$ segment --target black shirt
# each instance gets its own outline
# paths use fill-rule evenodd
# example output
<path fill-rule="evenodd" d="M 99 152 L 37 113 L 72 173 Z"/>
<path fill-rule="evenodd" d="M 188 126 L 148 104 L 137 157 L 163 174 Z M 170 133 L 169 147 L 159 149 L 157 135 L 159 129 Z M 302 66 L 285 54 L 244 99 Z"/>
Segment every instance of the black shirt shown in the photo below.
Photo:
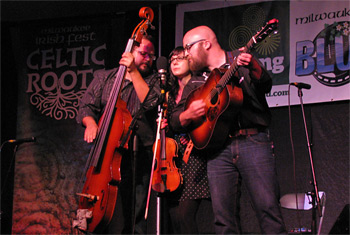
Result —
<path fill-rule="evenodd" d="M 234 77 L 230 80 L 243 89 L 243 104 L 240 106 L 229 106 L 226 111 L 222 114 L 218 120 L 218 124 L 220 121 L 220 128 L 224 128 L 225 133 L 222 133 L 223 143 L 226 136 L 231 132 L 240 129 L 254 128 L 263 129 L 268 127 L 271 120 L 271 116 L 268 105 L 266 101 L 265 94 L 271 90 L 272 86 L 272 80 L 266 70 L 262 67 L 262 74 L 259 80 L 254 79 L 250 75 L 249 69 L 241 66 L 238 70 L 239 77 Z M 208 76 L 210 76 L 210 72 L 204 71 L 201 76 L 193 76 L 189 82 L 186 85 L 183 92 L 182 97 L 178 105 L 174 111 L 169 121 L 170 125 L 177 131 L 182 132 L 188 132 L 190 126 L 186 127 L 181 126 L 179 118 L 180 115 L 185 109 L 186 100 L 191 91 L 201 86 L 205 83 Z M 220 67 L 223 68 L 227 67 L 233 62 L 229 58 L 229 56 L 226 56 L 226 63 Z M 234 51 L 233 55 L 238 55 L 239 51 Z M 228 54 L 232 52 L 227 52 Z"/>

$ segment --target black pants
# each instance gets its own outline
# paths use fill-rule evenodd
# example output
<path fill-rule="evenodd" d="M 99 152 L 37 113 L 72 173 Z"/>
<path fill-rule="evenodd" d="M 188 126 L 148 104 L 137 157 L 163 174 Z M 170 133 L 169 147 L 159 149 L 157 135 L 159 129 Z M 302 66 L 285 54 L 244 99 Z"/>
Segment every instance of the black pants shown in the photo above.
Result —
<path fill-rule="evenodd" d="M 121 182 L 119 188 L 119 195 L 117 200 L 121 200 L 123 221 L 122 230 L 120 233 L 120 227 L 121 219 L 118 215 L 120 212 L 115 211 L 112 220 L 105 233 L 110 234 L 115 234 L 119 233 L 126 234 L 147 234 L 147 222 L 144 218 L 150 177 L 153 155 L 152 146 L 147 147 L 139 146 L 139 150 L 135 159 L 132 149 L 127 151 L 123 156 L 121 164 Z M 133 169 L 134 159 L 135 161 L 135 194 L 133 191 Z M 135 213 L 133 213 L 133 199 L 135 195 Z M 134 219 L 135 221 L 135 227 L 133 228 Z"/>
<path fill-rule="evenodd" d="M 187 200 L 178 202 L 175 202 L 169 203 L 169 212 L 171 220 L 173 230 L 174 234 L 199 234 L 199 232 L 196 220 L 196 215 L 199 208 L 200 204 L 203 199 L 195 199 L 191 200 Z"/>

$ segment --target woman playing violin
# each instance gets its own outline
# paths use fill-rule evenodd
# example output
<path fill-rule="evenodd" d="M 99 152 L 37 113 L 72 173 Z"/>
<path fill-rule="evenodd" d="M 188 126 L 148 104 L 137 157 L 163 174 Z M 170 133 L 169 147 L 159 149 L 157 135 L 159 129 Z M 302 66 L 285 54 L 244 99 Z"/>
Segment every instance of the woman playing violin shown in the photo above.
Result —
<path fill-rule="evenodd" d="M 168 199 L 170 216 L 174 231 L 177 234 L 198 234 L 199 232 L 196 220 L 196 215 L 202 200 L 210 198 L 208 182 L 206 170 L 206 160 L 202 153 L 194 149 L 191 153 L 186 164 L 182 159 L 182 157 L 189 142 L 189 137 L 183 133 L 174 132 L 170 125 L 169 127 L 168 135 L 177 141 L 179 148 L 179 156 L 180 162 L 177 164 L 181 171 L 183 178 L 183 185 L 177 191 L 170 193 Z M 190 82 L 197 81 L 196 77 L 191 74 L 188 61 L 185 55 L 183 47 L 177 47 L 169 54 L 170 70 L 171 80 L 173 84 L 172 88 L 169 92 L 168 99 L 168 118 L 170 119 L 173 111 L 180 102 L 184 89 L 187 84 L 191 86 Z"/>

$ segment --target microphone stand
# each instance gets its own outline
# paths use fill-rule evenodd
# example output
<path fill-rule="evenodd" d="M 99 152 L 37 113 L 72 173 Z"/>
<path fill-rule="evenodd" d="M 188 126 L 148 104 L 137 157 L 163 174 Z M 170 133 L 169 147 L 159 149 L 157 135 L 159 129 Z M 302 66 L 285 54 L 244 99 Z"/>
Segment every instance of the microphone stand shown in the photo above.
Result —
<path fill-rule="evenodd" d="M 3 194 L 3 191 L 5 188 L 7 184 L 9 174 L 10 174 L 11 169 L 12 169 L 16 154 L 18 146 L 18 144 L 16 144 L 13 150 L 13 154 L 8 168 L 7 171 L 4 181 L 1 188 L 1 198 Z M 0 154 L 3 147 L 6 143 L 11 143 L 7 141 L 3 143 L 0 148 Z M 0 215 L 0 219 L 1 221 L 1 217 L 2 211 L 1 209 Z"/>
<path fill-rule="evenodd" d="M 19 145 L 26 142 L 35 142 L 35 138 L 30 139 L 28 138 L 29 139 L 24 139 L 20 141 L 10 140 L 8 140 L 2 143 L 0 147 L 0 154 L 1 164 L 4 165 L 4 164 L 2 156 L 2 150 L 5 145 L 9 143 L 15 145 L 13 149 L 12 156 L 5 164 L 8 168 L 5 176 L 1 182 L 1 204 L 0 217 L 1 225 L 3 225 L 2 232 L 5 233 L 11 233 L 12 221 L 12 214 L 13 204 L 12 200 L 13 198 L 14 168 L 14 164 L 16 157 L 17 150 Z M 11 198 L 11 203 L 9 204 L 3 203 L 3 200 L 9 199 L 10 196 Z M 9 177 L 10 175 L 12 178 L 10 184 L 8 184 L 10 180 Z M 4 153 L 7 153 L 6 149 Z M 3 169 L 3 172 L 5 172 L 5 169 Z"/>
<path fill-rule="evenodd" d="M 158 142 L 162 142 L 160 140 L 160 132 L 163 116 L 163 106 L 165 98 L 165 92 L 163 88 L 161 88 L 161 95 L 158 103 L 158 109 L 159 113 L 158 120 L 157 129 L 154 152 L 152 164 L 151 175 L 149 184 L 148 195 L 147 199 L 145 215 L 145 219 L 147 219 L 148 213 L 149 202 L 150 198 L 153 180 L 153 174 L 155 170 L 154 167 L 155 167 L 157 148 L 158 150 Z M 162 228 L 161 223 L 161 203 L 162 205 L 161 196 L 159 192 L 157 194 L 156 215 L 156 235 L 160 235 L 161 233 Z M 160 148 L 164 147 L 165 146 L 160 146 Z M 156 163 L 159 164 L 159 161 Z"/>
<path fill-rule="evenodd" d="M 156 136 L 156 144 L 155 146 L 153 159 L 151 173 L 149 188 L 148 193 L 147 203 L 145 215 L 145 219 L 147 218 L 148 214 L 149 199 L 150 197 L 153 179 L 154 168 L 155 164 L 155 160 L 158 147 L 158 140 L 160 140 L 160 131 L 164 112 L 165 106 L 164 108 L 164 104 L 166 100 L 166 89 L 167 81 L 165 76 L 161 76 L 160 84 L 161 92 L 160 97 L 158 103 L 158 109 L 159 113 L 158 120 L 158 126 Z M 157 191 L 157 195 L 156 216 L 156 235 L 160 235 L 162 231 L 162 226 L 161 222 L 162 218 L 162 206 L 161 193 Z M 161 145 L 160 149 L 166 147 Z"/>
<path fill-rule="evenodd" d="M 11 234 L 12 230 L 12 220 L 13 212 L 12 214 L 13 206 L 13 195 L 14 173 L 15 169 L 14 168 L 14 164 L 16 156 L 18 145 L 16 144 L 13 149 L 11 157 L 7 158 L 3 158 L 2 150 L 4 145 L 10 142 L 6 141 L 1 145 L 0 152 L 2 169 L 1 188 L 1 203 L 0 218 L 2 230 L 1 229 L 2 233 Z M 9 156 L 11 151 L 10 148 L 4 148 L 4 153 L 9 154 Z M 6 172 L 4 166 L 6 166 Z M 7 199 L 8 203 L 5 203 Z"/>
<path fill-rule="evenodd" d="M 157 222 L 156 235 L 157 235 L 161 234 L 162 230 L 162 223 L 161 225 L 162 217 L 162 205 L 161 194 L 159 191 L 157 194 Z M 165 96 L 165 85 L 162 83 L 165 82 L 161 80 L 161 96 L 160 100 L 161 102 L 159 106 L 160 108 L 160 112 L 161 112 L 159 121 L 161 126 L 162 119 L 164 118 L 164 112 L 163 114 L 165 107 L 164 108 Z M 160 128 L 158 129 L 159 133 L 158 133 L 160 137 Z M 165 147 L 161 145 L 160 147 L 161 149 Z M 160 164 L 159 161 L 158 164 Z M 156 141 L 158 141 L 157 139 Z"/>
<path fill-rule="evenodd" d="M 322 216 L 322 212 L 321 210 L 319 194 L 318 189 L 315 172 L 314 167 L 312 154 L 311 147 L 309 139 L 308 131 L 306 121 L 302 96 L 304 96 L 300 87 L 298 87 L 298 96 L 300 97 L 300 101 L 302 112 L 306 137 L 307 141 L 308 150 L 313 180 L 312 183 L 314 187 L 312 193 L 311 192 L 312 204 L 312 217 L 311 232 L 312 234 L 316 234 L 316 209 L 315 205 L 317 205 L 317 209 L 320 217 Z"/>
<path fill-rule="evenodd" d="M 137 135 L 135 133 L 133 140 L 133 150 L 132 169 L 132 196 L 133 194 L 132 201 L 132 214 L 131 212 L 132 220 L 132 234 L 136 233 L 135 232 L 135 228 L 136 220 L 135 212 L 136 190 L 136 174 L 137 158 L 139 150 L 139 140 Z"/>
<path fill-rule="evenodd" d="M 166 96 L 166 92 L 169 90 L 167 86 L 167 82 L 168 82 L 165 75 L 161 75 L 160 85 L 161 91 L 161 93 L 159 103 L 160 116 L 159 121 L 160 127 L 161 125 L 162 120 L 164 117 L 164 112 L 166 108 L 166 101 L 167 103 Z M 162 201 L 161 199 L 162 195 L 159 191 L 157 194 L 157 224 L 156 235 L 160 235 L 163 229 L 162 223 Z M 166 147 L 161 144 L 160 148 L 161 150 Z M 160 137 L 160 128 L 157 129 L 158 133 Z M 165 184 L 165 191 L 167 191 L 166 186 Z M 158 164 L 160 164 L 159 161 Z"/>
<path fill-rule="evenodd" d="M 135 230 L 135 224 L 136 220 L 135 211 L 135 205 L 136 183 L 136 166 L 137 158 L 139 147 L 139 140 L 137 135 L 135 133 L 133 140 L 133 150 L 132 171 L 132 214 L 131 212 L 132 220 L 132 234 L 134 234 Z M 139 109 L 135 114 L 130 124 L 127 132 L 125 136 L 122 138 L 120 146 L 124 146 L 126 142 L 129 138 L 136 128 L 136 122 L 139 116 L 143 115 L 145 111 L 144 104 L 147 100 L 157 81 L 157 76 L 155 76 L 151 81 L 150 83 L 149 90 L 144 100 Z"/>

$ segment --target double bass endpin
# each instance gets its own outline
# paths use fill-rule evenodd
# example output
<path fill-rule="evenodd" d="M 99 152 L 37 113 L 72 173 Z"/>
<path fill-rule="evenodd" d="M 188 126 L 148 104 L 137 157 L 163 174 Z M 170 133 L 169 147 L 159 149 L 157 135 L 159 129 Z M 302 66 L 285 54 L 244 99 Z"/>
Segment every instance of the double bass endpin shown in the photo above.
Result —
<path fill-rule="evenodd" d="M 99 199 L 99 197 L 95 195 L 80 193 L 76 193 L 76 195 L 83 197 L 84 197 L 93 201 L 98 201 Z"/>

